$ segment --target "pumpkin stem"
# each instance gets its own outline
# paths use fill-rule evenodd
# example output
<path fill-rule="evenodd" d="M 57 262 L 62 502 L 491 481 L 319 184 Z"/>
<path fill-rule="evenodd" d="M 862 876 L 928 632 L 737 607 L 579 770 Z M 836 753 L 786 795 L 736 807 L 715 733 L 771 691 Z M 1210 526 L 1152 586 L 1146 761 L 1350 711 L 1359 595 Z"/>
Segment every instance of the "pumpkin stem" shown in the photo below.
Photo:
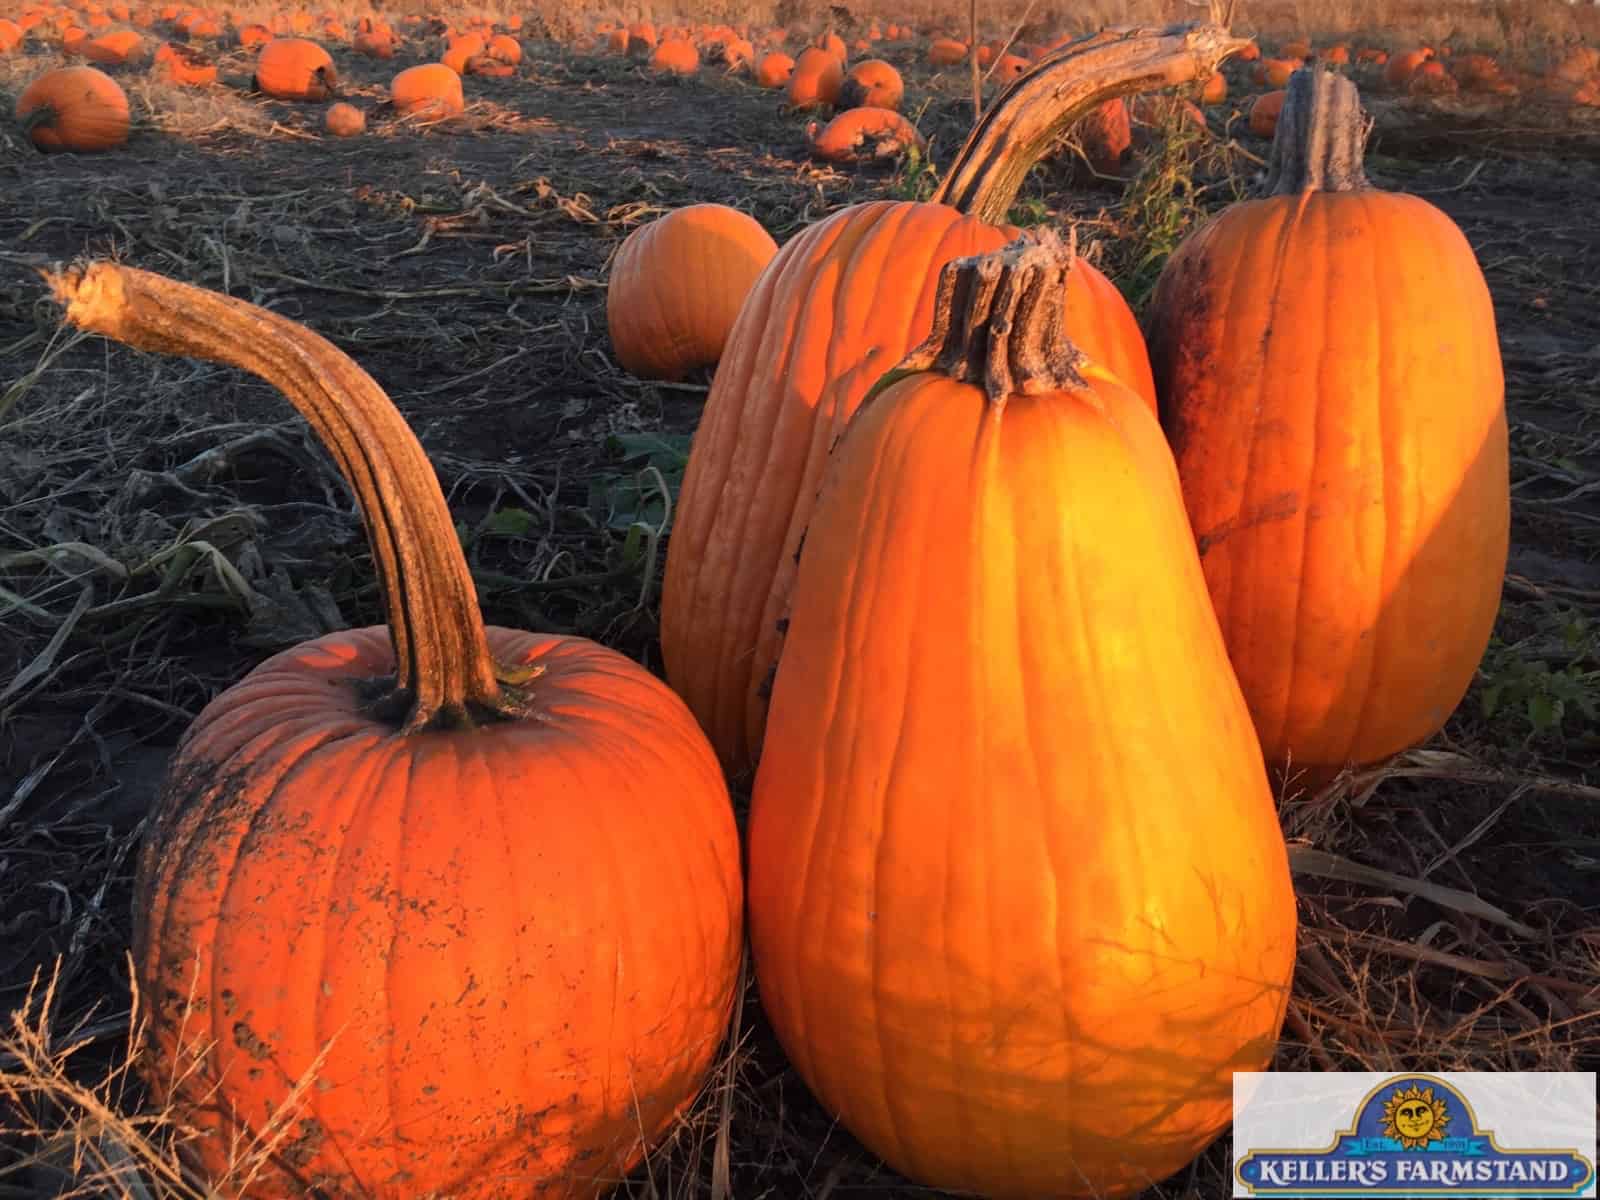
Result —
<path fill-rule="evenodd" d="M 1223 61 L 1250 45 L 1218 24 L 1195 24 L 1165 30 L 1105 30 L 1074 40 L 1047 56 L 1003 91 L 975 126 L 932 199 L 991 224 L 1004 224 L 1017 194 L 1032 167 L 1047 154 L 1070 127 L 1099 104 L 1122 95 L 1175 86 L 1212 75 Z"/>
<path fill-rule="evenodd" d="M 1362 110 L 1356 84 L 1331 70 L 1313 64 L 1297 69 L 1290 77 L 1274 137 L 1263 195 L 1292 195 L 1310 191 L 1356 191 L 1370 186 L 1363 169 L 1364 146 L 1372 125 Z"/>
<path fill-rule="evenodd" d="M 952 260 L 940 273 L 931 334 L 897 369 L 896 376 L 915 371 L 936 370 L 954 380 L 983 386 L 990 402 L 999 409 L 1013 396 L 1042 394 L 1086 386 L 1078 368 L 1086 356 L 1067 338 L 1064 329 L 1068 276 L 1077 258 L 1075 230 L 1065 242 L 1056 231 L 1046 228 L 1024 236 L 993 253 Z"/>
<path fill-rule="evenodd" d="M 44 274 L 69 323 L 142 350 L 217 362 L 247 370 L 275 386 L 308 421 L 357 497 L 380 582 L 397 661 L 396 676 L 380 711 L 391 713 L 403 731 L 442 725 L 460 726 L 486 715 L 515 715 L 521 704 L 513 686 L 523 681 L 515 671 L 498 668 L 490 655 L 474 584 L 436 476 L 420 444 L 386 394 L 362 368 L 320 335 L 279 315 L 237 299 L 107 260 Z"/>

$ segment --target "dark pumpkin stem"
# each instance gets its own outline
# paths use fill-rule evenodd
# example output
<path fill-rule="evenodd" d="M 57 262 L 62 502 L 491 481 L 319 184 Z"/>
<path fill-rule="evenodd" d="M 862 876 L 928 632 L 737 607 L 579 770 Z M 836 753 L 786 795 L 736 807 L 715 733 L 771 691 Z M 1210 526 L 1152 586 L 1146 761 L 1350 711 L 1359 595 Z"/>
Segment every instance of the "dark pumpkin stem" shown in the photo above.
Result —
<path fill-rule="evenodd" d="M 1086 386 L 1078 368 L 1085 357 L 1067 337 L 1064 329 L 1068 276 L 1077 258 L 1075 236 L 1067 241 L 1051 229 L 1040 229 L 992 253 L 951 261 L 940 274 L 931 335 L 898 366 L 895 376 L 918 371 L 938 371 L 954 380 L 982 386 L 992 404 L 1001 408 L 1012 396 L 1041 394 Z"/>
<path fill-rule="evenodd" d="M 1362 110 L 1358 88 L 1351 80 L 1314 63 L 1296 70 L 1290 78 L 1276 128 L 1263 195 L 1293 195 L 1308 191 L 1356 191 L 1370 186 L 1363 169 L 1364 147 L 1372 125 Z"/>
<path fill-rule="evenodd" d="M 1216 24 L 1197 24 L 1165 30 L 1103 31 L 1080 38 L 1049 54 L 1002 93 L 975 126 L 932 199 L 992 224 L 1003 224 L 1019 190 L 1034 165 L 1047 155 L 1069 128 L 1098 105 L 1118 96 L 1176 86 L 1210 77 L 1224 60 L 1250 45 Z"/>
<path fill-rule="evenodd" d="M 307 420 L 357 496 L 380 582 L 398 663 L 393 686 L 380 708 L 406 730 L 467 723 L 492 714 L 514 715 L 521 698 L 501 686 L 525 681 L 528 673 L 498 668 L 490 654 L 473 581 L 436 476 L 420 444 L 386 394 L 364 370 L 320 335 L 279 315 L 230 297 L 106 260 L 44 275 L 71 324 L 142 350 L 223 363 L 249 371 L 276 387 Z"/>

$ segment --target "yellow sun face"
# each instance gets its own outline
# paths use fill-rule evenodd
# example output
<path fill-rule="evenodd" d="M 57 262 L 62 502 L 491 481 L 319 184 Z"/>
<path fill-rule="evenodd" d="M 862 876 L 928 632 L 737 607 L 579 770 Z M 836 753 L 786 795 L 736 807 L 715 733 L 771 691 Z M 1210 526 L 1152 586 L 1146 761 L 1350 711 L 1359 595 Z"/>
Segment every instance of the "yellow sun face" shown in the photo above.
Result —
<path fill-rule="evenodd" d="M 1432 1089 L 1414 1085 L 1410 1088 L 1397 1090 L 1384 1102 L 1383 1131 L 1385 1135 L 1399 1141 L 1405 1149 L 1417 1149 L 1444 1138 L 1449 1116 L 1443 1099 L 1434 1097 Z"/>

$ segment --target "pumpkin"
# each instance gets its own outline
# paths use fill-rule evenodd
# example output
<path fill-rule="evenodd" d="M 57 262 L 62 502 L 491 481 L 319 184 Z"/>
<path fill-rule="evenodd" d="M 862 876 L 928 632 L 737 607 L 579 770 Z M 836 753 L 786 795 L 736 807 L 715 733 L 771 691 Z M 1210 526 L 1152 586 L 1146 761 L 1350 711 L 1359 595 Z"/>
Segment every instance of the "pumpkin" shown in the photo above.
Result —
<path fill-rule="evenodd" d="M 869 59 L 859 63 L 850 70 L 844 80 L 838 96 L 838 108 L 874 107 L 889 110 L 898 110 L 904 95 L 904 86 L 899 73 L 892 65 L 880 59 Z"/>
<path fill-rule="evenodd" d="M 218 67 L 200 51 L 187 43 L 164 42 L 156 51 L 152 65 L 152 73 L 176 85 L 187 86 L 206 86 L 216 83 L 218 76 Z"/>
<path fill-rule="evenodd" d="M 671 38 L 660 42 L 651 57 L 650 68 L 657 72 L 683 76 L 695 74 L 699 67 L 699 52 L 695 45 L 687 39 Z"/>
<path fill-rule="evenodd" d="M 17 23 L 7 18 L 0 18 L 0 53 L 10 52 L 20 47 L 24 38 L 24 31 Z"/>
<path fill-rule="evenodd" d="M 628 28 L 627 52 L 630 58 L 642 61 L 649 59 L 657 43 L 657 36 L 655 28 L 651 22 L 638 22 Z"/>
<path fill-rule="evenodd" d="M 1256 83 L 1271 89 L 1283 88 L 1294 71 L 1302 65 L 1301 58 L 1274 58 L 1261 60 L 1254 69 L 1251 75 Z"/>
<path fill-rule="evenodd" d="M 266 309 L 102 261 L 53 277 L 70 323 L 138 347 L 245 367 L 284 391 L 324 441 L 359 498 L 389 625 L 334 633 L 276 654 L 206 706 L 180 741 L 136 866 L 133 956 L 149 1029 L 139 1064 L 158 1104 L 201 1135 L 184 1148 L 223 1194 L 372 1196 L 381 1198 L 597 1195 L 631 1167 L 695 1096 L 723 1038 L 738 981 L 742 942 L 740 851 L 731 805 L 714 757 L 681 701 L 639 665 L 590 641 L 483 626 L 472 580 L 436 477 L 422 449 L 377 383 L 323 338 Z M 225 1179 L 232 1154 L 263 1144 L 252 1180 Z"/>
<path fill-rule="evenodd" d="M 70 66 L 48 70 L 26 86 L 15 101 L 15 117 L 38 149 L 48 152 L 61 151 L 92 152 L 118 148 L 126 143 L 130 127 L 129 99 L 119 83 L 98 69 L 86 66 Z"/>
<path fill-rule="evenodd" d="M 1432 58 L 1434 54 L 1432 49 L 1424 47 L 1393 56 L 1386 65 L 1384 75 L 1385 82 L 1393 89 L 1403 90 L 1414 72 L 1425 62 Z"/>
<path fill-rule="evenodd" d="M 1248 125 L 1250 132 L 1256 136 L 1269 139 L 1274 136 L 1286 96 L 1286 90 L 1280 89 L 1256 96 L 1250 106 Z"/>
<path fill-rule="evenodd" d="M 274 35 L 267 27 L 258 23 L 243 25 L 238 31 L 238 41 L 241 48 L 247 50 L 256 49 L 274 40 Z"/>
<path fill-rule="evenodd" d="M 396 111 L 402 115 L 435 118 L 460 114 L 466 109 L 460 74 L 441 63 L 425 63 L 406 69 L 393 76 L 390 87 L 391 98 Z"/>
<path fill-rule="evenodd" d="M 485 51 L 488 56 L 513 66 L 520 64 L 523 56 L 521 45 L 516 38 L 504 33 L 491 36 Z"/>
<path fill-rule="evenodd" d="M 612 264 L 607 291 L 607 323 L 616 357 L 624 368 L 643 378 L 681 380 L 691 369 L 715 365 L 721 358 L 728 334 L 751 287 L 778 250 L 774 239 L 752 216 L 725 205 L 706 203 L 679 208 L 632 231 L 620 246 Z"/>
<path fill-rule="evenodd" d="M 843 85 L 844 77 L 840 60 L 825 50 L 811 46 L 803 51 L 796 61 L 788 80 L 786 95 L 790 108 L 803 109 L 824 105 L 833 105 L 838 102 Z"/>
<path fill-rule="evenodd" d="M 935 67 L 954 66 L 964 61 L 969 50 L 965 43 L 951 38 L 942 38 L 934 40 L 930 45 L 928 52 L 928 62 Z"/>
<path fill-rule="evenodd" d="M 1208 73 L 1240 43 L 1212 25 L 1163 34 L 1133 34 L 1069 43 L 1002 94 L 974 130 L 930 203 L 874 201 L 842 209 L 789 241 L 757 282 L 732 330 L 692 443 L 669 546 L 662 601 L 661 638 L 667 677 L 694 711 L 730 773 L 743 774 L 756 760 L 765 720 L 767 678 L 778 656 L 778 622 L 786 608 L 796 554 L 830 444 L 874 381 L 928 333 L 938 269 L 953 258 L 1000 247 L 1015 233 L 1003 223 L 1023 178 L 1073 121 L 1110 96 L 1144 87 L 1174 86 Z M 1155 402 L 1146 353 L 1132 313 L 1111 285 L 1091 297 L 1081 282 L 1098 274 L 1087 267 L 1071 275 L 1082 308 L 1074 325 L 1088 351 Z"/>
<path fill-rule="evenodd" d="M 839 163 L 865 162 L 897 158 L 911 149 L 926 150 L 925 140 L 911 123 L 897 112 L 881 107 L 851 108 L 837 115 L 823 128 L 816 122 L 808 123 L 805 133 L 810 153 L 822 160 Z"/>
<path fill-rule="evenodd" d="M 997 78 L 1008 83 L 1020 77 L 1027 72 L 1031 64 L 1028 58 L 1015 54 L 1004 54 L 997 59 L 991 73 Z"/>
<path fill-rule="evenodd" d="M 1473 677 L 1496 617 L 1508 547 L 1509 473 L 1502 370 L 1491 297 L 1470 245 L 1454 222 L 1423 198 L 1373 189 L 1362 173 L 1363 118 L 1356 87 L 1334 73 L 1308 68 L 1293 76 L 1279 121 L 1264 195 L 1226 209 L 1182 244 L 1165 267 L 1152 298 L 1148 330 L 1164 425 L 1171 440 L 1213 601 L 1269 763 L 1323 775 L 1349 761 L 1371 763 L 1416 743 L 1442 727 Z"/>
<path fill-rule="evenodd" d="M 85 43 L 82 48 L 83 55 L 92 62 L 104 65 L 122 65 L 138 61 L 144 57 L 146 49 L 144 39 L 137 31 L 125 29 L 104 34 Z"/>
<path fill-rule="evenodd" d="M 756 66 L 756 80 L 759 86 L 770 89 L 785 87 L 790 79 L 795 63 L 790 56 L 781 52 L 773 51 L 764 55 Z"/>
<path fill-rule="evenodd" d="M 1004 1200 L 1131 1196 L 1189 1163 L 1231 1120 L 1233 1071 L 1266 1069 L 1285 1013 L 1295 955 L 1296 905 L 1268 776 L 1206 592 L 1170 453 L 1147 403 L 1069 342 L 1067 256 L 1056 241 L 957 261 L 944 268 L 930 340 L 876 386 L 832 453 L 804 544 L 749 821 L 748 920 L 762 1006 L 796 1071 L 845 1127 L 897 1170 L 930 1187 Z"/>
<path fill-rule="evenodd" d="M 366 129 L 366 119 L 361 110 L 346 102 L 339 102 L 329 107 L 325 115 L 325 127 L 330 134 L 337 137 L 350 137 L 360 135 Z"/>
<path fill-rule="evenodd" d="M 847 61 L 848 53 L 847 48 L 842 38 L 832 30 L 828 30 L 817 39 L 816 46 L 836 59 L 841 64 L 841 70 Z"/>
<path fill-rule="evenodd" d="M 254 79 L 255 90 L 275 99 L 297 101 L 321 101 L 329 99 L 336 93 L 338 80 L 336 68 L 329 53 L 315 42 L 303 38 L 284 37 L 263 44 L 257 58 Z"/>
<path fill-rule="evenodd" d="M 1205 81 L 1201 93 L 1201 102 L 1205 104 L 1220 104 L 1226 99 L 1228 92 L 1228 86 L 1226 76 L 1219 71 L 1212 75 Z"/>
<path fill-rule="evenodd" d="M 1108 98 L 1089 112 L 1079 124 L 1077 133 L 1085 158 L 1094 172 L 1100 175 L 1115 175 L 1132 146 L 1131 116 L 1126 102 L 1121 96 Z"/>

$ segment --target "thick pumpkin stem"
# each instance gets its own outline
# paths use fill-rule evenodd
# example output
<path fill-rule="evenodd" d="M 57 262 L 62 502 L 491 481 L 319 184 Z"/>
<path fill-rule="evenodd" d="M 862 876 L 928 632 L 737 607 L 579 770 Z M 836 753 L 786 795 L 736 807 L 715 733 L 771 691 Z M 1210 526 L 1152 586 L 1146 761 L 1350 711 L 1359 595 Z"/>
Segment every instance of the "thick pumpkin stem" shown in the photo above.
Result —
<path fill-rule="evenodd" d="M 932 331 L 927 340 L 911 352 L 894 374 L 935 370 L 957 381 L 982 386 L 992 404 L 1001 408 L 1012 396 L 1041 394 L 1086 386 L 1078 368 L 1085 356 L 1067 337 L 1064 329 L 1068 276 L 1076 260 L 1075 241 L 1065 241 L 1051 229 L 1024 236 L 993 253 L 953 260 L 942 270 L 936 296 Z"/>
<path fill-rule="evenodd" d="M 1347 78 L 1314 64 L 1297 69 L 1290 78 L 1276 128 L 1263 195 L 1293 195 L 1308 191 L 1356 191 L 1370 186 L 1363 169 L 1364 146 L 1371 127 L 1362 109 L 1357 86 Z"/>
<path fill-rule="evenodd" d="M 1154 90 L 1210 77 L 1224 60 L 1250 45 L 1216 24 L 1198 24 L 1165 30 L 1101 31 L 1070 42 L 1044 58 L 998 97 L 974 128 L 932 199 L 992 224 L 1003 224 L 1026 176 L 1071 126 L 1105 100 L 1132 93 Z"/>
<path fill-rule="evenodd" d="M 380 580 L 397 659 L 397 673 L 390 701 L 404 730 L 466 722 L 476 713 L 515 711 L 516 699 L 503 693 L 487 641 L 474 586 L 438 480 L 420 444 L 386 394 L 364 370 L 320 335 L 275 313 L 211 291 L 105 260 L 44 275 L 71 324 L 142 350 L 223 363 L 257 374 L 285 395 L 327 447 L 357 497 Z"/>

